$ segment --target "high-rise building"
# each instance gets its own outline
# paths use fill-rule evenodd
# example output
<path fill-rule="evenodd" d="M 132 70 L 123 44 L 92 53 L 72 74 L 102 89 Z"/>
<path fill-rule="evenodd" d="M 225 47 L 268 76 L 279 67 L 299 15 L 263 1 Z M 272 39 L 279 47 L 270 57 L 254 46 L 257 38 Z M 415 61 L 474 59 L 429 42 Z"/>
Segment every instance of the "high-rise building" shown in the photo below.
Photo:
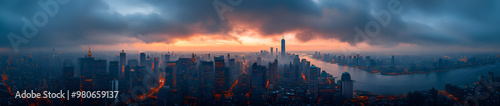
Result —
<path fill-rule="evenodd" d="M 74 68 L 76 67 L 72 66 L 64 66 L 63 69 L 63 73 L 64 77 L 63 80 L 65 85 L 69 85 L 70 82 L 69 81 L 70 78 L 74 77 Z M 69 86 L 65 86 L 65 88 L 69 90 Z"/>
<path fill-rule="evenodd" d="M 270 51 L 272 57 L 273 55 L 273 47 L 270 47 Z"/>
<path fill-rule="evenodd" d="M 229 81 L 226 81 L 226 70 L 224 60 L 224 56 L 220 55 L 222 56 L 216 57 L 214 57 L 215 65 L 215 91 L 216 99 L 222 95 L 226 89 L 225 89 L 228 84 L 225 84 Z"/>
<path fill-rule="evenodd" d="M 278 51 L 279 53 L 278 48 L 274 48 L 277 49 L 275 51 L 278 57 Z"/>
<path fill-rule="evenodd" d="M 120 70 L 123 70 L 119 72 L 123 72 L 126 64 L 127 59 L 126 61 L 126 54 L 123 49 L 122 52 L 120 54 L 120 67 L 119 65 Z M 119 73 L 122 74 L 124 73 Z"/>
<path fill-rule="evenodd" d="M 285 42 L 284 35 L 281 41 L 281 54 L 284 56 L 286 54 L 285 47 Z"/>
<path fill-rule="evenodd" d="M 355 81 L 351 80 L 350 74 L 348 72 L 344 72 L 341 77 L 341 91 L 342 95 L 348 99 L 352 99 L 354 98 L 353 83 Z"/>
<path fill-rule="evenodd" d="M 172 84 L 171 85 L 170 87 L 172 88 L 177 87 L 176 76 L 177 78 L 177 73 L 178 73 L 175 68 L 176 68 L 176 62 L 174 62 L 170 61 L 172 62 L 167 62 L 166 71 L 166 73 L 170 71 L 168 70 L 171 70 L 171 78 L 168 77 L 170 76 L 166 76 L 166 81 Z M 169 83 L 164 83 L 167 84 Z"/>
<path fill-rule="evenodd" d="M 112 79 L 118 79 L 119 73 L 119 61 L 110 61 L 109 66 L 109 72 L 111 75 Z"/>
<path fill-rule="evenodd" d="M 153 63 L 153 61 L 148 54 L 147 56 L 146 54 L 145 66 L 147 66 L 152 67 Z"/>
<path fill-rule="evenodd" d="M 317 67 L 313 65 L 310 68 L 308 81 L 309 89 L 309 93 L 311 93 L 312 99 L 313 97 L 312 102 L 313 102 L 317 101 L 318 97 L 318 84 L 319 80 L 318 80 L 320 72 L 320 68 Z"/>
<path fill-rule="evenodd" d="M 153 62 L 153 66 L 151 67 L 153 71 L 157 71 L 155 70 L 159 68 L 159 64 L 158 64 L 160 60 L 159 59 L 158 57 L 154 57 Z"/>
<path fill-rule="evenodd" d="M 268 74 L 269 86 L 270 90 L 275 90 L 271 88 L 276 88 L 278 87 L 277 83 L 278 85 L 277 81 L 278 83 L 278 61 L 276 58 L 273 63 L 269 63 L 269 71 L 268 69 L 269 76 Z"/>
<path fill-rule="evenodd" d="M 295 55 L 293 62 L 293 65 L 300 65 L 301 62 L 300 61 L 299 55 Z"/>
<path fill-rule="evenodd" d="M 92 79 L 94 71 L 94 59 L 91 55 L 87 55 L 83 58 L 79 58 L 79 62 L 80 72 L 79 74 L 82 85 L 82 89 L 87 90 L 91 90 L 93 84 Z"/>
<path fill-rule="evenodd" d="M 146 66 L 146 65 L 145 61 L 146 63 L 146 57 L 145 53 L 140 53 L 140 66 Z"/>
<path fill-rule="evenodd" d="M 180 89 L 183 95 L 186 95 L 185 97 L 187 97 L 187 95 L 193 94 L 189 90 L 190 86 L 194 85 L 195 84 L 190 81 L 194 80 L 198 80 L 196 79 L 191 79 L 195 77 L 192 76 L 197 76 L 196 64 L 196 60 L 195 60 L 191 58 L 179 58 L 176 64 L 176 66 L 175 70 L 177 75 L 176 78 L 177 83 L 176 81 L 177 86 L 181 88 L 182 89 Z"/>
<path fill-rule="evenodd" d="M 119 87 L 117 87 L 121 89 L 119 89 L 120 91 L 121 92 L 129 92 L 131 90 L 132 86 L 131 82 L 130 73 L 131 70 L 129 66 L 124 66 L 122 70 L 123 71 L 121 75 L 122 75 L 122 76 L 119 81 Z"/>
<path fill-rule="evenodd" d="M 197 74 L 196 67 L 196 60 L 194 60 L 191 58 L 179 58 L 176 70 L 183 73 L 189 74 L 189 76 L 191 76 Z"/>
<path fill-rule="evenodd" d="M 167 66 L 165 69 L 165 78 L 164 87 L 168 86 L 169 87 L 173 88 L 173 81 L 174 71 L 172 67 Z"/>
<path fill-rule="evenodd" d="M 229 59 L 228 62 L 228 67 L 229 65 L 228 70 L 229 68 L 228 72 L 230 81 L 228 82 L 232 83 L 236 80 L 235 77 L 238 76 L 235 71 L 236 69 L 235 70 L 236 66 L 235 62 L 236 64 L 234 57 L 233 59 Z"/>
<path fill-rule="evenodd" d="M 201 90 L 200 88 L 201 94 L 201 103 L 204 104 L 209 105 L 213 105 L 213 101 L 214 93 L 213 95 L 214 89 L 214 85 L 215 81 L 214 76 L 215 78 L 214 66 L 214 62 L 210 61 L 202 61 L 201 64 L 201 73 L 202 71 L 201 80 Z"/>
<path fill-rule="evenodd" d="M 253 105 L 259 106 L 263 105 L 264 100 L 263 95 L 263 91 L 265 86 L 263 86 L 263 82 L 264 76 L 263 74 L 266 68 L 265 66 L 261 66 L 254 62 L 252 66 L 251 83 L 251 91 L 250 104 Z"/>

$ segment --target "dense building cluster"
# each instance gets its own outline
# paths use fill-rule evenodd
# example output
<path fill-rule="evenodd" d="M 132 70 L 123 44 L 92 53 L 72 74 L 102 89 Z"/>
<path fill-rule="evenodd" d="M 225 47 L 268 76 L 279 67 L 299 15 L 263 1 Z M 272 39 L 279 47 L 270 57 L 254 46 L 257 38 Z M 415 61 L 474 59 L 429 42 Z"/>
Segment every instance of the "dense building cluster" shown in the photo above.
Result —
<path fill-rule="evenodd" d="M 76 59 L 57 53 L 53 50 L 52 54 L 40 54 L 33 58 L 31 54 L 25 56 L 21 55 L 5 56 L 1 57 L 2 77 L 0 84 L 0 105 L 163 105 L 274 105 L 437 105 L 476 104 L 499 105 L 500 89 L 499 78 L 490 73 L 487 78 L 482 77 L 479 82 L 464 87 L 448 84 L 445 90 L 430 90 L 410 92 L 402 95 L 385 95 L 375 94 L 365 91 L 354 90 L 355 79 L 351 79 L 351 74 L 347 72 L 342 73 L 340 80 L 335 81 L 336 77 L 316 66 L 306 59 L 300 59 L 298 54 L 287 53 L 284 48 L 284 40 L 282 40 L 282 51 L 274 50 L 271 46 L 270 51 L 264 50 L 254 53 L 216 53 L 216 55 L 205 53 L 198 54 L 192 53 L 177 54 L 173 52 L 161 53 L 127 53 L 123 50 L 114 56 L 95 56 L 90 47 L 87 54 Z M 413 67 L 419 61 L 411 60 L 411 56 L 392 56 L 386 59 L 380 58 L 376 59 L 369 56 L 332 56 L 328 54 L 315 53 L 311 57 L 332 63 L 358 67 L 372 71 L 380 70 L 384 73 L 395 73 L 400 71 L 389 71 L 405 69 L 405 72 L 419 69 L 432 68 L 432 70 L 441 69 L 453 69 L 460 65 L 480 65 L 498 61 L 497 56 L 493 59 L 486 57 L 476 57 L 461 59 L 452 58 L 447 60 L 439 59 L 435 63 L 424 59 L 419 63 L 419 67 Z M 14 92 L 24 90 L 33 90 L 37 92 L 49 91 L 54 92 L 61 90 L 78 91 L 120 91 L 117 98 L 73 98 L 68 100 L 62 99 L 30 99 L 14 98 Z M 408 63 L 408 59 L 414 63 Z"/>

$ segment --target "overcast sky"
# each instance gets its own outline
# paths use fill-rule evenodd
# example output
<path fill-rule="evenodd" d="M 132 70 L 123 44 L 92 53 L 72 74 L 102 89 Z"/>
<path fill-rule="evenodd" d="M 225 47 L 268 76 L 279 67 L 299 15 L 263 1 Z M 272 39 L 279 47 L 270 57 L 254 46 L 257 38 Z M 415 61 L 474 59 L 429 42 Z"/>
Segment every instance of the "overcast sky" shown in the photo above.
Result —
<path fill-rule="evenodd" d="M 0 52 L 13 52 L 16 42 L 24 41 L 17 46 L 19 52 L 25 52 L 51 50 L 55 48 L 62 51 L 86 50 L 89 44 L 93 46 L 94 50 L 116 50 L 165 51 L 169 48 L 181 51 L 248 51 L 267 50 L 271 47 L 279 47 L 279 41 L 283 36 L 287 41 L 287 50 L 339 50 L 343 48 L 356 48 L 367 51 L 427 51 L 431 50 L 440 51 L 499 51 L 500 45 L 500 1 L 496 0 L 71 0 L 67 2 L 54 2 L 50 0 L 39 0 L 42 2 L 57 3 L 58 7 L 57 12 L 50 12 L 55 7 L 49 6 L 49 13 L 35 0 L 2 0 L 0 4 Z M 26 24 L 22 20 L 24 16 L 37 30 L 32 36 L 23 34 Z M 216 9 L 233 9 L 222 13 L 222 18 Z M 356 32 L 357 27 L 366 35 L 360 35 Z M 10 32 L 17 36 L 7 36 Z M 34 33 L 30 29 L 27 33 Z M 378 21 L 380 17 L 384 22 Z"/>

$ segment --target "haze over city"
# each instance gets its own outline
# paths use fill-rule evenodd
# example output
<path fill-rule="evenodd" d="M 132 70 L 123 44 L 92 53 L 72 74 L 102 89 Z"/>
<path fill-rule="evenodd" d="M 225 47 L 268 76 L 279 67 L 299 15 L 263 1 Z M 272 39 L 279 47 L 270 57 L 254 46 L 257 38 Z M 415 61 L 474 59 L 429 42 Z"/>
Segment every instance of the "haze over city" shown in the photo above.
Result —
<path fill-rule="evenodd" d="M 0 106 L 20 105 L 85 106 L 133 106 L 137 105 L 180 106 L 349 106 L 383 106 L 387 105 L 406 106 L 500 106 L 500 20 L 500 1 L 496 0 L 1 0 L 0 8 Z"/>

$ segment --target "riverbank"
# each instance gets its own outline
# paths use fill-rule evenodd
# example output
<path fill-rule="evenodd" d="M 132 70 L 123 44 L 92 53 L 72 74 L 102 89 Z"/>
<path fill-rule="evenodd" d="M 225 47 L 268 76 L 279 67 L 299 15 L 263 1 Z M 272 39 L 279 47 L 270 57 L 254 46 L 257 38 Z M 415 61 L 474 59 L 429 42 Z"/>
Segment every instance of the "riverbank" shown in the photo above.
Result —
<path fill-rule="evenodd" d="M 401 75 L 420 74 L 427 74 L 435 72 L 450 71 L 462 69 L 468 69 L 477 68 L 483 66 L 492 65 L 499 64 L 497 63 L 483 64 L 471 66 L 464 66 L 456 67 L 445 69 L 427 69 L 427 71 L 409 71 L 409 68 L 397 67 L 396 69 L 394 66 L 390 67 L 376 68 L 369 68 L 358 66 L 354 66 L 345 64 L 337 63 L 322 60 L 315 58 L 311 58 L 313 59 L 327 63 L 334 64 L 336 64 L 340 66 L 357 68 L 358 69 L 364 70 L 370 73 L 375 74 L 385 75 L 394 76 Z"/>

